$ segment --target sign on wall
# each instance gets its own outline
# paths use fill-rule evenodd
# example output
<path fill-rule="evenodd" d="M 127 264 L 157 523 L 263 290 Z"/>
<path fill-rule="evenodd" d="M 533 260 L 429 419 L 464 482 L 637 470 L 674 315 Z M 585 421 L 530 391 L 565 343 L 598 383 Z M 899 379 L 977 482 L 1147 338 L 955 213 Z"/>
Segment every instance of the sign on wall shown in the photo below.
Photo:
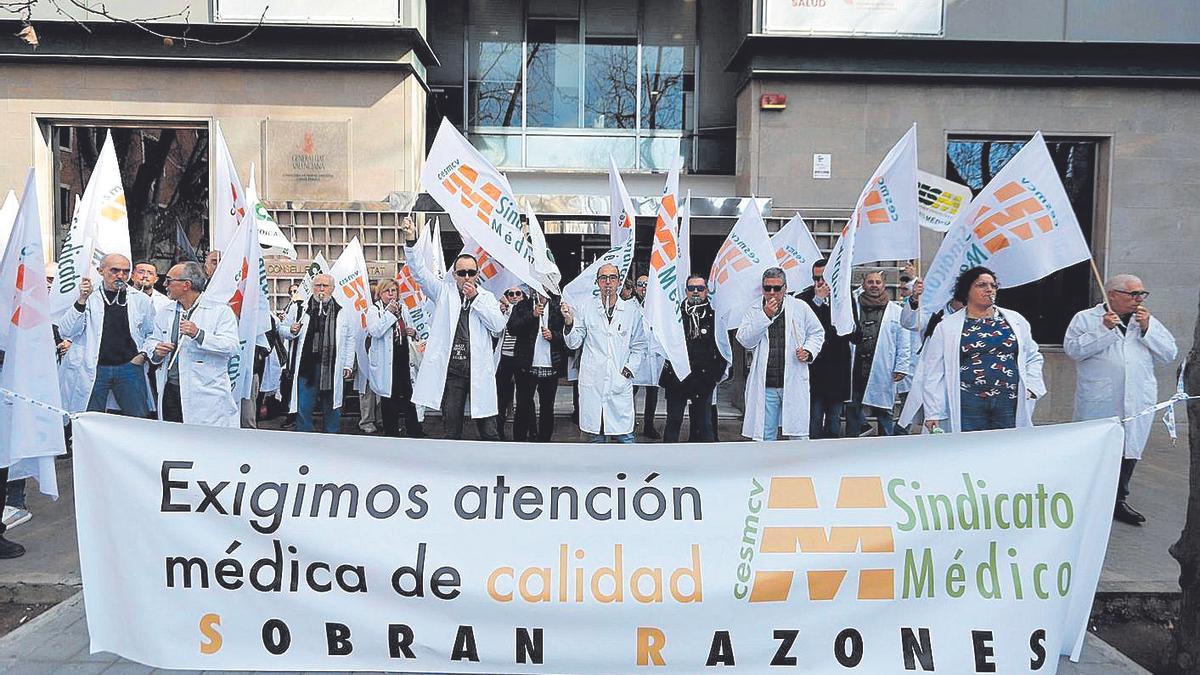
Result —
<path fill-rule="evenodd" d="M 346 3 L 331 3 L 324 0 L 289 0 L 285 2 L 270 2 L 266 0 L 214 0 L 214 17 L 217 22 L 238 22 L 257 23 L 261 18 L 263 23 L 306 24 L 396 24 L 400 22 L 397 0 L 358 0 Z"/>
<path fill-rule="evenodd" d="M 943 34 L 944 0 L 763 0 L 763 33 L 855 35 L 920 35 L 939 36 Z"/>
<path fill-rule="evenodd" d="M 349 146 L 350 142 L 350 121 L 304 121 L 268 119 L 264 124 L 266 132 L 266 153 L 265 194 L 271 200 L 349 200 L 350 172 Z"/>

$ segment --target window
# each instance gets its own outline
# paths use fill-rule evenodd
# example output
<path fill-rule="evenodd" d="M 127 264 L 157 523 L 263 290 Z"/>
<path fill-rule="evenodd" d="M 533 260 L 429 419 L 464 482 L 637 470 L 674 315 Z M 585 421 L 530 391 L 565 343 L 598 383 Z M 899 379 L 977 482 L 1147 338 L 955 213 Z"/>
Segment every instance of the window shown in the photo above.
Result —
<path fill-rule="evenodd" d="M 683 0 L 528 0 L 524 9 L 516 2 L 499 3 L 471 0 L 468 20 L 467 115 L 469 138 L 491 160 L 501 166 L 605 169 L 611 156 L 620 168 L 665 169 L 682 148 L 689 151 L 694 124 L 696 3 Z"/>
<path fill-rule="evenodd" d="M 1069 321 L 1076 312 L 1091 306 L 1091 273 L 1087 261 L 1054 273 L 1041 281 L 1012 288 L 1004 288 L 1004 278 L 999 279 L 1002 288 L 998 297 L 999 304 L 1017 310 L 1030 321 L 1034 338 L 1041 344 L 1061 345 Z M 1052 139 L 1046 139 L 1049 151 L 1076 215 L 1085 239 L 1090 247 L 1093 238 L 1096 191 L 1096 167 L 1100 142 L 1093 139 Z M 1023 147 L 1025 139 L 963 137 L 950 139 L 947 148 L 947 178 L 970 187 L 974 195 L 978 194 L 997 172 Z"/>

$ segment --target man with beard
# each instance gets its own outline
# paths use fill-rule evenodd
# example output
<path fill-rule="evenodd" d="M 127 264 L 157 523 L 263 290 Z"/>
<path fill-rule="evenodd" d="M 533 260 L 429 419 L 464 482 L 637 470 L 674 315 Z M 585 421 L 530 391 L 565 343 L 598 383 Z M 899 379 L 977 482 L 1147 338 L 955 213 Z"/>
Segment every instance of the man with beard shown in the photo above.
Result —
<path fill-rule="evenodd" d="M 867 414 L 873 415 L 878 423 L 880 437 L 894 434 L 892 412 L 896 398 L 896 384 L 912 371 L 909 365 L 909 341 L 900 322 L 900 305 L 891 301 L 887 292 L 882 271 L 871 271 L 863 278 L 862 291 L 857 300 L 859 340 L 852 348 L 851 388 L 852 396 L 846 411 L 848 437 L 855 437 L 861 434 Z"/>
<path fill-rule="evenodd" d="M 664 367 L 660 382 L 666 393 L 667 417 L 663 434 L 663 443 L 678 442 L 685 404 L 689 406 L 690 431 L 688 442 L 708 442 L 714 440 L 713 429 L 715 421 L 711 412 L 712 394 L 717 383 L 723 375 L 728 365 L 717 347 L 715 336 L 715 315 L 708 298 L 707 282 L 703 275 L 691 274 L 686 281 L 686 297 L 683 304 L 684 334 L 692 371 L 683 381 L 679 380 L 668 360 Z"/>

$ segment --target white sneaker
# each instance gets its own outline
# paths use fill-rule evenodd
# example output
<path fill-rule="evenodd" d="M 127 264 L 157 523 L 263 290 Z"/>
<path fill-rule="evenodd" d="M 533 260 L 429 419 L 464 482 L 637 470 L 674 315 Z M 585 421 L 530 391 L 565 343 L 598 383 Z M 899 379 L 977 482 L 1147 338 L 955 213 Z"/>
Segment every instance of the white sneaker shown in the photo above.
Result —
<path fill-rule="evenodd" d="M 11 529 L 28 521 L 32 518 L 32 514 L 28 510 L 5 505 L 2 520 L 7 530 Z"/>

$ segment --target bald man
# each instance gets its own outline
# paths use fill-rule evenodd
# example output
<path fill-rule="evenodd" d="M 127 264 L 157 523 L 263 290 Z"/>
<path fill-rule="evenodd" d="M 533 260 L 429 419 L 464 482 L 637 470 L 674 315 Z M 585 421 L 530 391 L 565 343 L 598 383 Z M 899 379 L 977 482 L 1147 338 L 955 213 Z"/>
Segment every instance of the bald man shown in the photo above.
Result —
<path fill-rule="evenodd" d="M 345 379 L 351 378 L 355 355 L 355 332 L 352 323 L 354 312 L 341 312 L 337 303 L 332 298 L 335 280 L 328 274 L 319 274 L 313 278 L 313 293 L 307 304 L 292 304 L 276 331 L 280 337 L 294 344 L 293 352 L 297 354 L 295 380 L 290 399 L 289 412 L 297 414 L 296 431 L 314 431 L 314 414 L 319 405 L 322 412 L 323 432 L 328 433 L 339 433 Z"/>
<path fill-rule="evenodd" d="M 154 329 L 154 309 L 149 297 L 128 287 L 131 265 L 129 259 L 120 254 L 109 254 L 103 258 L 98 267 L 101 278 L 100 292 L 95 293 L 90 279 L 81 280 L 79 296 L 72 310 L 66 312 L 60 324 L 60 333 L 63 338 L 74 341 L 84 340 L 87 350 L 77 382 L 89 392 L 87 410 L 105 412 L 110 394 L 124 415 L 147 418 L 153 407 L 146 371 L 147 355 L 141 351 L 141 346 Z"/>

